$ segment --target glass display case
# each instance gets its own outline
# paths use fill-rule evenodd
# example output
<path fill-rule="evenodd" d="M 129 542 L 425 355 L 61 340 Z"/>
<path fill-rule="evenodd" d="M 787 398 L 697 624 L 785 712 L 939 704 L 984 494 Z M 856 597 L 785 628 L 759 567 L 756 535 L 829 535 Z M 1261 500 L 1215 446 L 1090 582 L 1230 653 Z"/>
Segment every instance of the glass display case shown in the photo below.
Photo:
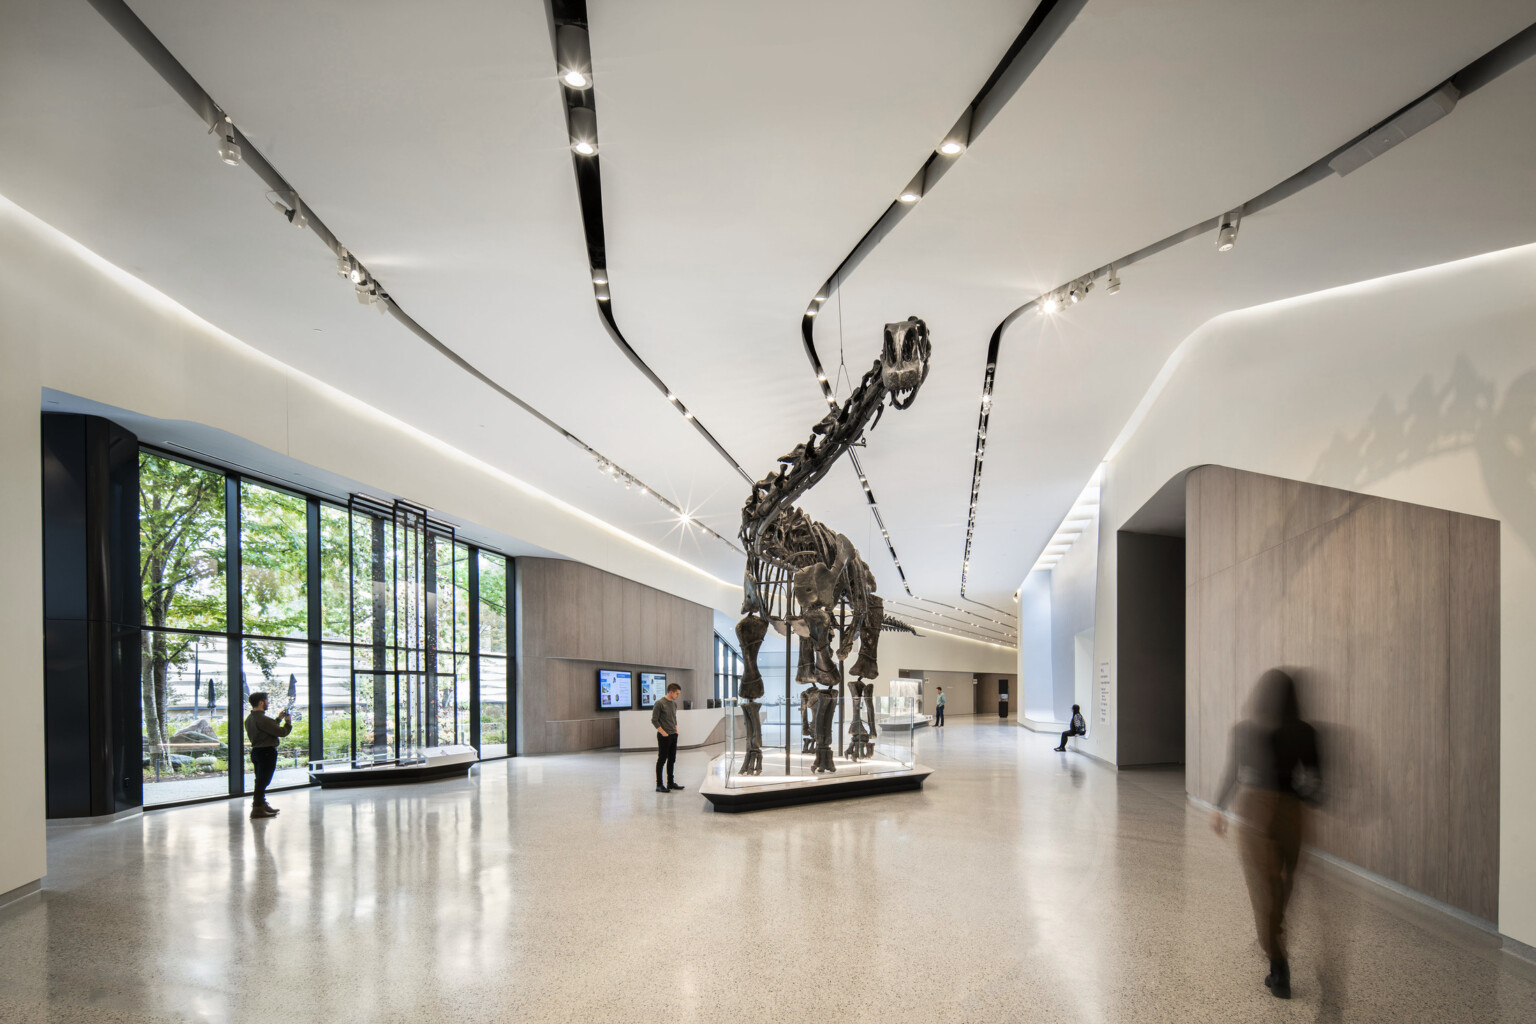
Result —
<path fill-rule="evenodd" d="M 824 757 L 819 771 L 814 730 L 815 700 L 800 697 L 763 699 L 753 703 L 734 697 L 721 701 L 725 708 L 725 753 L 711 764 L 711 772 L 728 791 L 788 783 L 812 785 L 831 780 L 910 771 L 916 767 L 917 701 L 914 697 L 881 697 L 873 705 L 873 729 L 869 727 L 870 704 L 864 705 L 865 725 L 861 731 L 854 718 L 857 712 L 853 698 L 845 694 L 840 707 L 834 709 L 829 771 Z M 753 746 L 748 715 L 755 712 L 760 724 L 759 758 L 749 757 Z"/>

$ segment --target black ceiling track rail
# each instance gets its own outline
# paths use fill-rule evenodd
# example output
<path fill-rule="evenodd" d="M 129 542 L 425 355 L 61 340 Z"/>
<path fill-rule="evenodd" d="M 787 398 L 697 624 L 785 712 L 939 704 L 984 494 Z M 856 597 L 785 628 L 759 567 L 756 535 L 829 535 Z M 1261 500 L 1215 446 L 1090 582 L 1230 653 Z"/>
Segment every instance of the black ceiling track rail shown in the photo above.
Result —
<path fill-rule="evenodd" d="M 907 189 L 918 199 L 932 189 L 1009 101 L 1086 4 L 1087 0 L 1041 0 L 996 66 L 940 144 L 928 156 Z M 819 356 L 814 339 L 815 317 L 845 279 L 915 206 L 915 201 L 893 200 L 817 291 L 801 318 L 801 338 L 808 360 L 826 399 L 833 402 L 833 384 Z M 867 478 L 855 458 L 855 467 L 865 484 L 864 489 L 886 541 L 888 552 L 909 596 L 913 594 Z M 1015 614 L 967 597 L 962 586 L 961 599 L 1006 615 Z M 951 153 L 944 148 L 952 142 L 959 146 Z"/>
<path fill-rule="evenodd" d="M 572 155 L 594 296 L 600 320 L 613 342 L 666 399 L 749 485 L 756 482 L 627 341 L 615 318 L 606 254 L 595 92 L 587 34 L 589 29 L 586 0 L 546 0 L 552 49 L 559 74 L 568 130 L 573 144 Z M 586 84 L 572 85 L 566 76 L 574 70 Z M 579 68 L 567 66 L 569 62 L 585 60 L 585 65 Z M 580 141 L 587 143 L 587 151 L 576 148 Z"/>
<path fill-rule="evenodd" d="M 1182 243 L 1220 229 L 1225 223 L 1240 223 L 1242 217 L 1268 209 L 1338 172 L 1344 174 L 1363 163 L 1353 160 L 1342 173 L 1333 164 L 1342 155 L 1367 142 L 1417 108 L 1440 97 L 1453 104 L 1536 54 L 1536 24 L 1532 24 L 1402 107 L 1306 167 L 1233 210 L 1198 223 L 1097 268 L 1016 308 L 999 323 L 990 336 L 985 366 L 970 497 L 970 508 L 962 566 L 961 595 L 965 596 L 976 521 L 976 505 L 979 500 L 987 432 L 1001 342 L 1006 330 L 1028 311 L 1040 308 L 1041 303 L 1077 286 L 1083 295 L 1099 278 L 1108 278 L 1112 293 L 1119 288 L 1118 272 Z M 1402 140 L 1394 135 L 1388 147 Z"/>
<path fill-rule="evenodd" d="M 450 362 L 600 462 L 612 464 L 602 453 L 493 379 L 413 319 L 348 250 L 296 190 L 258 150 L 219 105 L 123 0 L 89 0 L 92 6 L 162 78 L 212 131 L 220 129 L 239 145 L 239 162 L 249 166 L 270 191 L 291 207 L 290 223 L 302 223 L 341 261 L 349 261 L 362 278 L 358 284 L 359 298 L 387 313 Z M 625 471 L 625 477 L 637 483 L 680 518 L 688 520 L 739 553 L 744 553 L 735 542 L 688 515 L 683 508 Z M 292 215 L 303 213 L 303 222 L 295 221 Z"/>

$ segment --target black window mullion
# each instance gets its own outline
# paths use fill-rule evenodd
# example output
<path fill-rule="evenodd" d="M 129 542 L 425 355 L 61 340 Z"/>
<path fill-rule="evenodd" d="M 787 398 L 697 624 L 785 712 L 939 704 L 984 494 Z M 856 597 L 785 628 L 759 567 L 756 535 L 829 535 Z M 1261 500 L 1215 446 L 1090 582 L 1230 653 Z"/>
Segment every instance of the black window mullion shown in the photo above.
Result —
<path fill-rule="evenodd" d="M 516 756 L 518 752 L 517 742 L 518 730 L 518 669 L 517 622 L 515 602 L 516 589 L 515 584 L 516 564 L 512 557 L 506 556 L 504 620 L 506 632 L 506 697 L 507 743 L 508 756 Z"/>
<path fill-rule="evenodd" d="M 308 733 L 309 741 L 308 758 L 313 762 L 324 758 L 323 713 L 323 658 L 321 642 L 323 631 L 321 564 L 321 512 L 319 500 L 310 496 L 307 500 L 306 515 L 306 578 L 309 685 Z"/>
<path fill-rule="evenodd" d="M 242 607 L 240 525 L 241 496 L 239 476 L 232 474 L 225 474 L 226 624 L 228 729 L 228 795 L 238 797 L 244 794 L 244 774 L 245 740 L 243 725 L 245 698 L 243 682 L 243 611 Z"/>
<path fill-rule="evenodd" d="M 480 703 L 480 587 L 479 565 L 480 549 L 470 546 L 468 558 L 468 636 L 466 646 L 470 649 L 469 666 L 469 703 L 470 735 L 468 741 L 478 754 L 481 750 Z"/>

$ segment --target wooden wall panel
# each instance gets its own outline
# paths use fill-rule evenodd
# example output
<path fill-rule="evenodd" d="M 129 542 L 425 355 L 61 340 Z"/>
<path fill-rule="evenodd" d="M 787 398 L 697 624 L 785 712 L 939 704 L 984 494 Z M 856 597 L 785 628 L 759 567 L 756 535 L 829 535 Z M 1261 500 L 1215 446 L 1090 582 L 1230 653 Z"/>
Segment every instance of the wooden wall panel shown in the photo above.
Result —
<path fill-rule="evenodd" d="M 517 560 L 519 752 L 526 754 L 555 753 L 616 746 L 618 742 L 618 712 L 596 709 L 596 672 L 603 667 L 627 669 L 637 674 L 642 671 L 660 671 L 683 687 L 683 697 L 701 707 L 713 688 L 713 610 L 577 562 L 556 559 L 524 558 Z"/>
<path fill-rule="evenodd" d="M 1324 737 L 1329 805 L 1314 818 L 1316 847 L 1485 919 L 1496 920 L 1498 861 L 1498 524 L 1488 520 L 1218 467 L 1200 467 L 1187 478 L 1187 788 L 1199 798 L 1214 800 L 1229 751 L 1230 729 L 1245 714 L 1252 685 L 1270 667 L 1285 667 L 1299 680 L 1306 713 Z"/>

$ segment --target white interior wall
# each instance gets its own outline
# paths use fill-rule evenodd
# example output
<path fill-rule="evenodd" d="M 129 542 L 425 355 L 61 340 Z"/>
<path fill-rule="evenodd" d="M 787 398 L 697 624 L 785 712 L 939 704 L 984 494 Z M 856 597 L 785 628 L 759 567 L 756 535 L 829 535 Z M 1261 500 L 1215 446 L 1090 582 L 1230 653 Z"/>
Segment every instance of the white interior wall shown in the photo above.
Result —
<path fill-rule="evenodd" d="M 1021 718 L 1049 722 L 1056 721 L 1052 656 L 1051 573 L 1042 571 L 1029 573 L 1021 585 L 1018 598 L 1019 640 L 1017 669 L 1022 695 Z"/>
<path fill-rule="evenodd" d="M 1095 625 L 1095 594 L 1100 516 L 1096 511 L 1090 522 L 1065 555 L 1051 571 L 1052 706 L 1056 721 L 1068 722 L 1075 699 L 1075 637 L 1082 631 Z M 1083 703 L 1085 710 L 1091 705 Z"/>
<path fill-rule="evenodd" d="M 1519 941 L 1536 945 L 1536 809 L 1530 801 L 1536 773 L 1536 633 L 1528 626 L 1536 605 L 1536 288 L 1536 246 L 1527 246 L 1225 315 L 1205 325 L 1180 346 L 1167 384 L 1107 466 L 1102 498 L 1095 661 L 1109 666 L 1113 693 L 1116 652 L 1115 533 L 1172 476 L 1197 464 L 1218 464 L 1497 519 L 1501 522 L 1500 930 Z M 1108 724 L 1092 729 L 1084 748 L 1113 761 L 1118 723 L 1112 707 Z"/>
<path fill-rule="evenodd" d="M 0 199 L 0 430 L 0 561 L 8 576 L 0 597 L 0 649 L 7 651 L 7 671 L 0 674 L 0 700 L 10 726 L 0 752 L 0 894 L 45 875 L 40 482 L 40 402 L 44 387 L 150 416 L 207 424 L 324 470 L 422 501 L 453 516 L 705 605 L 733 611 L 740 603 L 739 588 L 693 568 L 248 347 L 86 251 L 6 200 Z"/>

